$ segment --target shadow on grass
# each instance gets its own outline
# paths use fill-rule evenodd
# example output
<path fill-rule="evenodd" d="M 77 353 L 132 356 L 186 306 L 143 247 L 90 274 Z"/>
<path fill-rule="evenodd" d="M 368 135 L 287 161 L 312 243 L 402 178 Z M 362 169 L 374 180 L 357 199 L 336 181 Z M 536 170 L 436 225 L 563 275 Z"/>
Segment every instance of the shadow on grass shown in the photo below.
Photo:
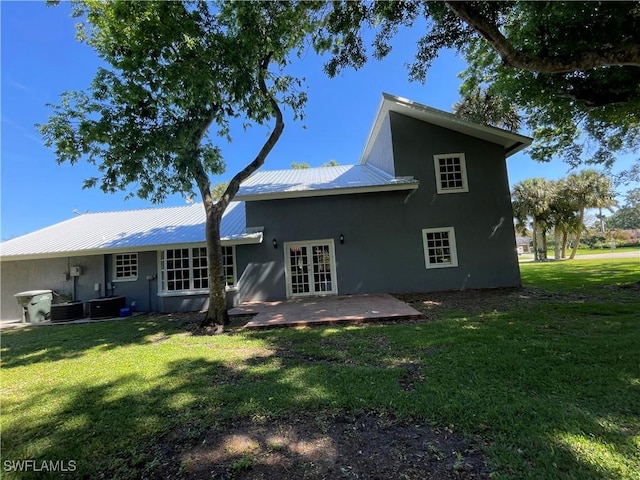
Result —
<path fill-rule="evenodd" d="M 52 414 L 42 417 L 33 411 L 27 421 L 5 424 L 2 433 L 3 459 L 75 460 L 78 469 L 66 475 L 79 478 L 199 478 L 217 467 L 223 476 L 252 479 L 259 470 L 276 478 L 281 471 L 269 461 L 285 452 L 302 469 L 318 465 L 320 448 L 344 438 L 347 425 L 336 431 L 335 422 L 339 411 L 355 417 L 365 412 L 378 418 L 406 418 L 405 426 L 439 424 L 445 433 L 486 442 L 492 469 L 509 478 L 624 478 L 639 470 L 634 458 L 638 431 L 638 356 L 630 351 L 638 335 L 620 343 L 628 327 L 602 326 L 603 332 L 616 333 L 616 348 L 597 353 L 586 337 L 581 340 L 570 330 L 546 336 L 544 322 L 521 325 L 525 319 L 496 314 L 488 317 L 417 324 L 339 328 L 235 334 L 241 339 L 267 341 L 269 352 L 250 353 L 233 362 L 189 357 L 167 363 L 166 371 L 152 382 L 134 370 L 109 383 L 68 387 L 51 386 L 42 390 L 41 397 L 3 405 L 7 416 L 44 402 L 59 402 Z M 417 428 L 419 441 L 409 453 L 418 456 L 441 445 Z M 621 458 L 614 466 L 583 454 L 591 448 L 598 449 L 607 444 L 608 456 Z M 439 478 L 455 477 L 455 457 L 448 451 L 448 465 Z M 325 461 L 332 467 L 340 454 L 326 447 Z M 305 430 L 291 430 L 307 415 L 314 417 Z M 354 421 L 351 442 L 366 431 Z M 47 478 L 46 472 L 19 474 L 18 478 Z M 322 478 L 331 472 L 305 470 L 310 478 Z M 269 424 L 278 427 L 267 431 L 281 437 L 264 434 Z M 480 469 L 478 478 L 486 478 L 486 472 Z M 383 429 L 378 422 L 374 427 L 378 433 Z M 463 459 L 467 452 L 457 447 Z"/>
<path fill-rule="evenodd" d="M 131 365 L 129 373 L 109 382 L 84 381 L 72 386 L 57 386 L 54 373 L 28 398 L 3 402 L 2 459 L 76 460 L 77 470 L 66 475 L 78 478 L 209 478 L 214 469 L 221 478 L 282 478 L 284 470 L 315 478 L 400 472 L 408 478 L 429 478 L 425 460 L 447 462 L 437 478 L 464 474 L 466 451 L 460 445 L 444 452 L 441 441 L 448 435 L 485 445 L 491 470 L 504 478 L 636 478 L 640 470 L 637 448 L 640 441 L 640 334 L 637 304 L 563 302 L 554 295 L 550 300 L 483 308 L 473 312 L 450 311 L 441 320 L 406 324 L 232 333 L 218 337 L 201 337 L 194 354 L 185 343 L 182 358 L 165 360 L 163 372 L 152 379 L 138 371 L 146 365 Z M 154 344 L 154 339 L 180 332 L 180 325 L 169 322 L 140 321 L 135 324 L 61 328 L 59 336 L 42 340 L 28 330 L 3 338 L 3 361 L 10 367 L 70 358 L 82 361 L 83 352 L 100 346 L 110 353 L 116 346 Z M 387 464 L 356 463 L 357 452 L 347 452 L 354 460 L 345 459 L 339 447 L 342 441 L 358 444 L 370 426 L 377 435 L 389 428 L 383 423 L 401 418 L 404 430 L 418 436 L 417 443 L 407 443 L 406 451 L 398 450 L 389 442 L 380 447 L 396 457 L 387 459 L 416 469 L 392 472 Z M 468 477 L 486 478 L 486 469 L 466 471 Z M 52 404 L 51 412 L 45 415 L 31 405 Z M 429 437 L 428 425 L 435 425 L 443 436 Z M 18 478 L 44 478 L 40 474 L 18 474 Z M 68 330 L 69 345 L 59 344 Z M 286 455 L 290 462 L 273 460 Z M 322 463 L 326 470 L 312 470 Z"/>
<path fill-rule="evenodd" d="M 58 360 L 82 357 L 88 350 L 98 347 L 104 350 L 109 350 L 126 345 L 152 343 L 154 335 L 170 334 L 182 331 L 182 322 L 177 322 L 168 321 L 166 317 L 151 318 L 143 317 L 139 319 L 132 319 L 95 323 L 30 327 L 2 330 L 2 346 L 0 350 L 2 357 L 2 368 L 10 368 L 40 362 L 53 362 Z"/>

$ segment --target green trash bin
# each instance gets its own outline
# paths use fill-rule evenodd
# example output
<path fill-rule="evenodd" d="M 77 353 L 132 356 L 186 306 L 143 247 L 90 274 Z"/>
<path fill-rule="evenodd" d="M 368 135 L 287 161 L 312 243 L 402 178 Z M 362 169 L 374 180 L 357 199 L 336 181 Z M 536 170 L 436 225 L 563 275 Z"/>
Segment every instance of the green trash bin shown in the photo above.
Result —
<path fill-rule="evenodd" d="M 53 298 L 53 292 L 50 290 L 34 290 L 17 293 L 14 296 L 22 307 L 22 322 L 27 323 L 38 323 L 46 321 L 50 319 L 51 306 Z"/>

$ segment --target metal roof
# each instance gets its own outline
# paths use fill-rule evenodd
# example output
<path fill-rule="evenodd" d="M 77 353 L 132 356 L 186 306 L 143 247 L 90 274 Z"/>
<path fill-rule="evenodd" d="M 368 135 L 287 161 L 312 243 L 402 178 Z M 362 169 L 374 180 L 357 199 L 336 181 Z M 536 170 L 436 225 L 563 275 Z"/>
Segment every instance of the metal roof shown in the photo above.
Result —
<path fill-rule="evenodd" d="M 416 189 L 420 184 L 414 177 L 395 177 L 370 165 L 346 165 L 339 166 L 269 171 L 258 171 L 243 182 L 235 198 L 244 201 L 271 199 L 362 193 L 377 191 Z"/>
<path fill-rule="evenodd" d="M 70 255 L 99 254 L 115 251 L 130 251 L 179 244 L 205 243 L 205 212 L 201 202 L 185 206 L 83 214 L 54 225 L 23 236 L 0 243 L 0 259 L 9 260 L 27 258 L 50 258 Z M 225 211 L 221 226 L 222 244 L 258 243 L 262 241 L 262 229 L 247 229 L 246 224 L 245 207 L 243 202 L 232 202 Z"/>
<path fill-rule="evenodd" d="M 533 139 L 529 137 L 495 127 L 480 124 L 465 120 L 451 113 L 440 110 L 400 97 L 383 92 L 383 97 L 379 107 L 361 157 L 360 164 L 365 164 L 378 133 L 389 111 L 398 113 L 477 138 L 504 146 L 505 157 L 509 157 L 530 145 Z"/>

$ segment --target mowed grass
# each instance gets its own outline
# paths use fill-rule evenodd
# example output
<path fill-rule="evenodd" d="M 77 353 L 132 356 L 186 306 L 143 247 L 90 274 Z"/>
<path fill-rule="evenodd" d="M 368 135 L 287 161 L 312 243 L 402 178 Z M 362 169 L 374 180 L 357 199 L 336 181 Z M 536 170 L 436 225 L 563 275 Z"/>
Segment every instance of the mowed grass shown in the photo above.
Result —
<path fill-rule="evenodd" d="M 59 478 L 60 474 L 11 472 L 6 462 L 26 459 L 75 461 L 75 469 L 65 477 L 106 478 L 179 477 L 180 450 L 203 442 L 207 430 L 240 419 L 250 419 L 258 423 L 305 414 L 328 416 L 343 413 L 377 413 L 441 427 L 478 444 L 486 452 L 492 478 L 640 479 L 640 270 L 639 261 L 630 259 L 521 264 L 525 289 L 494 307 L 481 309 L 443 308 L 424 322 L 367 326 L 250 332 L 238 330 L 219 336 L 193 336 L 182 322 L 166 317 L 137 318 L 105 323 L 26 328 L 2 333 L 2 478 Z"/>

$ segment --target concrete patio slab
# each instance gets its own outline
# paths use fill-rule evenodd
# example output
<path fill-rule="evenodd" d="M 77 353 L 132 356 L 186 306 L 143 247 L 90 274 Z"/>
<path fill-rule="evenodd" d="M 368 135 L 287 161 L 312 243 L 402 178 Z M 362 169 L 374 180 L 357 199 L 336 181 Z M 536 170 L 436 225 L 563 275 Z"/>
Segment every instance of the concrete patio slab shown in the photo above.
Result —
<path fill-rule="evenodd" d="M 388 294 L 368 294 L 364 295 L 313 297 L 297 298 L 273 302 L 247 302 L 230 310 L 229 315 L 234 318 L 254 316 L 246 325 L 245 328 L 255 328 L 293 327 L 361 323 L 395 320 L 416 320 L 425 318 L 422 314 L 405 303 Z"/>

